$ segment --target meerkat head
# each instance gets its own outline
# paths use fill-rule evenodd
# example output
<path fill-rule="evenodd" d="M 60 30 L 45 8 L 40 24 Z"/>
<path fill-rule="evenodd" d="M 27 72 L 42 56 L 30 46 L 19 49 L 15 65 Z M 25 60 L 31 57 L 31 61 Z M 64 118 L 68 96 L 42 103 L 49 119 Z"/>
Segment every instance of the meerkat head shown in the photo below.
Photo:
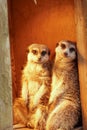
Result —
<path fill-rule="evenodd" d="M 76 59 L 76 50 L 75 43 L 74 43 L 70 41 L 67 41 L 63 40 L 59 42 L 59 44 L 58 42 L 55 50 L 56 54 L 56 58 L 60 59 L 60 60 L 68 62 L 66 61 L 72 61 Z"/>
<path fill-rule="evenodd" d="M 49 59 L 50 55 L 50 51 L 48 47 L 46 45 L 42 44 L 32 44 L 28 47 L 27 54 L 28 52 L 27 57 L 28 62 L 38 63 L 38 64 L 47 62 Z"/>

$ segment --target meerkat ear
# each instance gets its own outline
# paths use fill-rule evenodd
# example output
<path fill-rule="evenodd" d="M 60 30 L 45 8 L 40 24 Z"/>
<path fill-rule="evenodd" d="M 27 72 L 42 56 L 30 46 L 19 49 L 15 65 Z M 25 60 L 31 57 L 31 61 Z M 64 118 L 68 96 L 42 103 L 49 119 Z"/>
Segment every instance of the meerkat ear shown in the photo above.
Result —
<path fill-rule="evenodd" d="M 60 43 L 56 43 L 56 48 L 59 44 Z"/>
<path fill-rule="evenodd" d="M 51 52 L 49 51 L 51 50 L 48 50 L 48 54 L 49 56 Z"/>
<path fill-rule="evenodd" d="M 26 53 L 29 53 L 29 47 L 26 51 Z"/>

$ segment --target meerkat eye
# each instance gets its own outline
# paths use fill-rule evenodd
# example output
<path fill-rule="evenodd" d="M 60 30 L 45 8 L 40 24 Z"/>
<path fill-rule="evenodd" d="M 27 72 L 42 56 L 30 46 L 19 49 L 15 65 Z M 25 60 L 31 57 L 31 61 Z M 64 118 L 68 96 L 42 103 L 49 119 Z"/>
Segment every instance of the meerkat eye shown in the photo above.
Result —
<path fill-rule="evenodd" d="M 41 54 L 43 56 L 44 56 L 48 53 L 46 51 L 42 51 Z"/>
<path fill-rule="evenodd" d="M 66 47 L 66 45 L 62 43 L 61 46 L 62 49 L 65 49 Z"/>
<path fill-rule="evenodd" d="M 38 51 L 36 50 L 32 50 L 32 53 L 35 55 L 39 54 L 38 53 Z"/>
<path fill-rule="evenodd" d="M 76 51 L 75 50 L 75 48 L 70 48 L 70 52 Z"/>

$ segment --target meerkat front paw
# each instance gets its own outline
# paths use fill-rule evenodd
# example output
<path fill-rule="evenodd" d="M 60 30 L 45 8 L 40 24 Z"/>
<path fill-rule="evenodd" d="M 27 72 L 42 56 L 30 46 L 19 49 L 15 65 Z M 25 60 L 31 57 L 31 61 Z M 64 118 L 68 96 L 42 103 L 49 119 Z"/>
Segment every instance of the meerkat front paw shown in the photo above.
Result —
<path fill-rule="evenodd" d="M 27 121 L 27 127 L 31 129 L 35 129 L 34 128 L 33 124 L 29 121 L 28 123 Z"/>

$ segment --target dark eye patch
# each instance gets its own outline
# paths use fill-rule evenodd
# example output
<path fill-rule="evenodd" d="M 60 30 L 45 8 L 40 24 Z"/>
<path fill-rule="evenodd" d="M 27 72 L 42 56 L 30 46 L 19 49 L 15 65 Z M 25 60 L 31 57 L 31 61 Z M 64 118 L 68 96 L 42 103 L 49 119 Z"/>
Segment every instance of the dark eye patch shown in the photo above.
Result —
<path fill-rule="evenodd" d="M 66 45 L 62 43 L 61 46 L 62 49 L 65 49 L 66 47 Z"/>
<path fill-rule="evenodd" d="M 74 52 L 75 50 L 75 48 L 70 48 L 70 50 L 69 48 L 70 52 Z"/>
<path fill-rule="evenodd" d="M 48 53 L 46 51 L 42 51 L 41 54 L 43 56 L 44 56 Z"/>
<path fill-rule="evenodd" d="M 35 55 L 39 54 L 38 53 L 38 51 L 36 50 L 32 50 L 32 53 Z"/>

